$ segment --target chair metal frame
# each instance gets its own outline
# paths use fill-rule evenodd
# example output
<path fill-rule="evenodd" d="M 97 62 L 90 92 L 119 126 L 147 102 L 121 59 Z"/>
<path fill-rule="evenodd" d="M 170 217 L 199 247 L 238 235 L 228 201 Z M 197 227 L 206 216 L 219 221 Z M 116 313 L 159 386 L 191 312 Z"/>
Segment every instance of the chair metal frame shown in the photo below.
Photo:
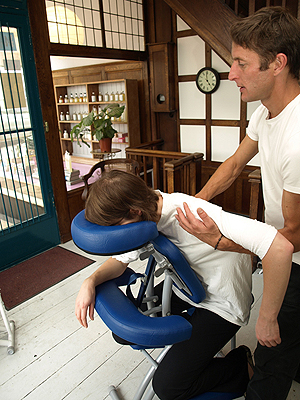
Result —
<path fill-rule="evenodd" d="M 1 292 L 0 293 L 0 311 L 5 327 L 6 331 L 5 332 L 7 335 L 7 339 L 4 339 L 0 340 L 0 346 L 8 347 L 7 348 L 7 353 L 10 355 L 14 354 L 15 350 L 15 324 L 13 320 L 9 321 L 5 307 L 4 303 L 2 299 Z"/>

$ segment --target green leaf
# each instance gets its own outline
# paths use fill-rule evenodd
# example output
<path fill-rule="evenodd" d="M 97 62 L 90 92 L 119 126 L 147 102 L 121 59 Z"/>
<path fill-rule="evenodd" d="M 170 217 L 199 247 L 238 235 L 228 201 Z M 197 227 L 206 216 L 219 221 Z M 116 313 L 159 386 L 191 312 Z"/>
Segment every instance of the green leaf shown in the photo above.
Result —
<path fill-rule="evenodd" d="M 125 106 L 120 107 L 119 105 L 115 105 L 118 107 L 110 107 L 110 109 L 108 113 L 106 114 L 110 117 L 114 117 L 119 118 L 122 114 L 124 112 Z"/>
<path fill-rule="evenodd" d="M 98 119 L 96 120 L 95 120 L 94 124 L 94 128 L 96 129 L 100 128 L 100 129 L 105 126 L 106 122 L 105 123 L 105 119 Z"/>
<path fill-rule="evenodd" d="M 93 122 L 94 118 L 94 114 L 93 111 L 91 112 L 84 118 L 83 118 L 81 122 L 83 126 L 88 127 L 86 126 L 91 126 Z"/>

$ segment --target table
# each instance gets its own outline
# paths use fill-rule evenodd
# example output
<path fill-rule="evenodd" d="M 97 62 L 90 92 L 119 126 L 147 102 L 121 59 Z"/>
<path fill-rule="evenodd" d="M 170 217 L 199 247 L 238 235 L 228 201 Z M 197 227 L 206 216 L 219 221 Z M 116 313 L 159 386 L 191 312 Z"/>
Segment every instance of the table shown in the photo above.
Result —
<path fill-rule="evenodd" d="M 111 152 L 101 152 L 101 150 L 100 149 L 92 150 L 91 153 L 92 154 L 96 157 L 94 158 L 100 158 L 98 159 L 103 160 L 105 155 L 106 156 L 109 158 L 113 158 L 116 153 L 121 152 L 121 149 L 117 148 L 113 148 L 112 147 Z"/>

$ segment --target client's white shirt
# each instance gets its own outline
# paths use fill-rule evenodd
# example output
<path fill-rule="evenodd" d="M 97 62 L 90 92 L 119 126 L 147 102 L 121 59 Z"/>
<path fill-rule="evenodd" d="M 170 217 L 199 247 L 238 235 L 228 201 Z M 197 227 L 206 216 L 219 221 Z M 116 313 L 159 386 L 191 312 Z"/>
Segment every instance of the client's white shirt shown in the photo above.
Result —
<path fill-rule="evenodd" d="M 254 253 L 262 259 L 266 254 L 274 239 L 277 232 L 275 228 L 252 219 L 225 212 L 218 206 L 195 197 L 179 193 L 166 194 L 162 192 L 163 202 L 161 219 L 157 225 L 158 230 L 162 233 L 179 248 L 201 281 L 206 292 L 206 297 L 200 304 L 195 304 L 189 300 L 179 291 L 173 288 L 177 295 L 195 306 L 207 309 L 217 314 L 227 320 L 238 325 L 244 325 L 248 322 L 252 298 L 251 294 L 252 280 L 251 276 L 252 272 L 251 259 L 250 255 L 216 250 L 212 247 L 201 241 L 181 228 L 175 217 L 177 207 L 183 208 L 183 202 L 187 203 L 194 215 L 198 218 L 197 209 L 202 208 L 216 223 L 224 236 Z M 124 263 L 129 263 L 138 259 L 141 250 L 137 250 L 113 257 Z"/>

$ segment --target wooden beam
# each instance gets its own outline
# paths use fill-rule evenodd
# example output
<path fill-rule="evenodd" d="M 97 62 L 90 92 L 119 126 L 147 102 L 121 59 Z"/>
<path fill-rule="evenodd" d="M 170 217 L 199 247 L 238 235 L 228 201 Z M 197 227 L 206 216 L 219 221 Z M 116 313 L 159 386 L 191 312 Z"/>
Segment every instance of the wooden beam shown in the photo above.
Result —
<path fill-rule="evenodd" d="M 69 212 L 67 194 L 65 182 L 64 169 L 61 154 L 61 149 L 56 111 L 50 62 L 48 50 L 48 33 L 47 28 L 45 2 L 41 1 L 29 0 L 27 2 L 30 22 L 38 83 L 43 120 L 48 122 L 49 130 L 45 135 L 51 173 L 51 177 L 60 234 L 62 243 L 71 239 L 70 228 L 71 222 Z"/>
<path fill-rule="evenodd" d="M 196 33 L 214 49 L 224 61 L 231 65 L 231 39 L 229 31 L 229 27 L 239 18 L 227 7 L 226 7 L 217 0 L 188 0 L 164 0 Z"/>
<path fill-rule="evenodd" d="M 136 51 L 116 49 L 112 49 L 100 47 L 82 46 L 54 43 L 49 43 L 49 54 L 55 56 L 62 56 L 94 58 L 101 58 L 125 60 L 131 60 L 142 61 L 147 59 L 146 51 Z"/>

